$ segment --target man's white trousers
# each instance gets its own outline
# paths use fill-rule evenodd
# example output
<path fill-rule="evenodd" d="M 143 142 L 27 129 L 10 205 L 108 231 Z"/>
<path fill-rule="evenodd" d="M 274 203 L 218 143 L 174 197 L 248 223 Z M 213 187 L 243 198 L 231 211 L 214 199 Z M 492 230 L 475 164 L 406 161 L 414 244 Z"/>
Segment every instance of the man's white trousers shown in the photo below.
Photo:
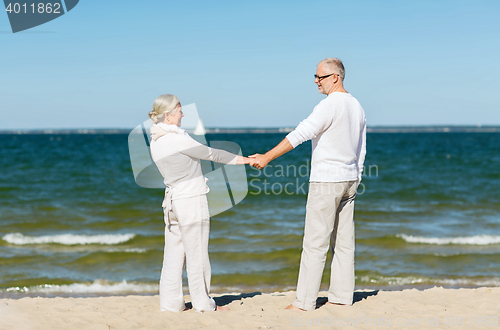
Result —
<path fill-rule="evenodd" d="M 307 203 L 303 245 L 296 296 L 293 305 L 304 310 L 311 310 L 315 309 L 328 250 L 331 244 L 332 249 L 331 276 L 328 297 L 329 302 L 352 305 L 355 281 L 354 274 L 354 254 L 355 246 L 353 213 L 354 215 L 354 203 L 357 187 L 357 181 L 331 183 L 321 182 L 310 182 Z"/>

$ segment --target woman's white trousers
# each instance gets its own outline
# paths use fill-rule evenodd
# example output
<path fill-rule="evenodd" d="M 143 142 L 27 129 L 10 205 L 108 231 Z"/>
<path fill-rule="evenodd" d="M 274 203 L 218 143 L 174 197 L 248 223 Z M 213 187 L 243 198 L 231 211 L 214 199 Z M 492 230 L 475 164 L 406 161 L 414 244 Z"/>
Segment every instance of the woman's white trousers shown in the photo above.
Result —
<path fill-rule="evenodd" d="M 168 311 L 179 312 L 185 309 L 182 287 L 182 276 L 184 265 L 186 265 L 189 290 L 193 307 L 197 312 L 214 311 L 216 307 L 215 301 L 209 296 L 211 276 L 211 270 L 208 252 L 209 230 L 209 212 L 206 194 L 172 201 L 172 209 L 165 208 L 165 243 L 163 264 L 160 281 L 160 311 Z"/>

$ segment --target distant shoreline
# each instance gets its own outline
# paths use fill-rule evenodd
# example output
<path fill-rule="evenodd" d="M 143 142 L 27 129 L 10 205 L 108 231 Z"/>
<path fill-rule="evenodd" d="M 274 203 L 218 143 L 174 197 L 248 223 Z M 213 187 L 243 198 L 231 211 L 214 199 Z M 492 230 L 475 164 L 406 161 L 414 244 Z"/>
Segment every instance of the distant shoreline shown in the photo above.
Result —
<path fill-rule="evenodd" d="M 500 133 L 500 126 L 454 126 L 450 125 L 448 126 L 377 126 L 367 127 L 367 133 Z M 128 129 L 124 128 L 90 128 L 88 129 L 24 129 L 0 130 L 0 135 L 39 135 L 43 134 L 56 135 L 81 134 L 129 134 L 133 128 Z M 271 128 L 265 128 L 250 127 L 246 128 L 205 128 L 207 134 L 259 134 L 288 133 L 292 131 L 295 127 Z"/>

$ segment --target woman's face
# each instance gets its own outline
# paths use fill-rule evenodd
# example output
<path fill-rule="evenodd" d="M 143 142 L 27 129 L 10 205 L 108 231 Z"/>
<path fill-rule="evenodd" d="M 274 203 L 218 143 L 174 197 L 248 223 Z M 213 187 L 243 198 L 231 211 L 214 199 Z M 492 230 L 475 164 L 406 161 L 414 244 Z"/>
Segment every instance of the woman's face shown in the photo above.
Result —
<path fill-rule="evenodd" d="M 175 110 L 174 114 L 167 114 L 165 117 L 165 123 L 171 125 L 175 125 L 179 127 L 181 127 L 181 120 L 184 115 L 182 111 L 182 108 L 180 103 L 179 102 L 177 106 L 176 107 L 176 112 Z"/>

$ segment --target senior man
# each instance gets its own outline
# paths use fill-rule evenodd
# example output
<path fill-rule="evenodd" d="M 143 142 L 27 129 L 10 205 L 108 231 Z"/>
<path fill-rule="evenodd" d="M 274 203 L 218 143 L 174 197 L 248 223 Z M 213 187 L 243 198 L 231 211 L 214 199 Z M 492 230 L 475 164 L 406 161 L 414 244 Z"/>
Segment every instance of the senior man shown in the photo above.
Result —
<path fill-rule="evenodd" d="M 328 304 L 352 305 L 355 281 L 354 276 L 354 201 L 361 178 L 366 151 L 365 145 L 366 123 L 364 111 L 359 102 L 344 89 L 343 82 L 345 75 L 345 70 L 342 62 L 335 58 L 327 58 L 318 64 L 314 80 L 320 93 L 328 95 L 314 109 L 307 119 L 303 121 L 275 147 L 264 155 L 256 154 L 250 157 L 254 158 L 252 165 L 258 168 L 263 168 L 272 160 L 282 155 L 308 140 L 312 139 L 312 155 L 309 191 L 307 201 L 303 246 L 295 301 L 286 309 L 303 310 L 314 310 L 328 251 L 331 243 L 332 249 L 331 275 L 328 296 Z"/>

